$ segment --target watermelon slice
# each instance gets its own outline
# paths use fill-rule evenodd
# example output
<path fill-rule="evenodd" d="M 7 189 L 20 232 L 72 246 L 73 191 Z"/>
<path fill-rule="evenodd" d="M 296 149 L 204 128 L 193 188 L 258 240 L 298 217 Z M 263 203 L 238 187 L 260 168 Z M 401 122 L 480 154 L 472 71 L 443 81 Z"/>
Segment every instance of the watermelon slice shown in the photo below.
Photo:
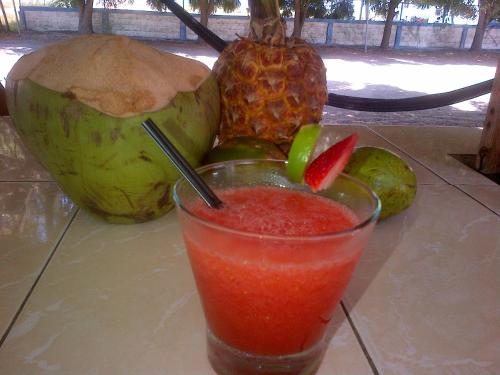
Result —
<path fill-rule="evenodd" d="M 319 191 L 327 188 L 333 183 L 335 179 L 343 170 L 347 164 L 356 144 L 358 137 L 356 133 L 331 146 L 310 163 L 305 172 L 304 177 L 305 183 L 310 187 L 313 192 Z"/>

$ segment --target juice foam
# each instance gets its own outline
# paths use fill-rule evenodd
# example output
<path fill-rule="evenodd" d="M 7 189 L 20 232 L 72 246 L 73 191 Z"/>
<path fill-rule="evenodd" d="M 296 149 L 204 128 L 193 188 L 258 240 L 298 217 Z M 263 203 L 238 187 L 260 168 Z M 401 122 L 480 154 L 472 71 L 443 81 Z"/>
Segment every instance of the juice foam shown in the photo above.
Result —
<path fill-rule="evenodd" d="M 346 207 L 332 200 L 305 192 L 266 186 L 220 190 L 216 193 L 224 203 L 223 209 L 214 210 L 209 208 L 202 202 L 198 202 L 189 208 L 195 215 L 228 228 L 262 234 L 295 236 L 316 235 L 339 232 L 353 227 L 359 222 L 355 214 Z"/>

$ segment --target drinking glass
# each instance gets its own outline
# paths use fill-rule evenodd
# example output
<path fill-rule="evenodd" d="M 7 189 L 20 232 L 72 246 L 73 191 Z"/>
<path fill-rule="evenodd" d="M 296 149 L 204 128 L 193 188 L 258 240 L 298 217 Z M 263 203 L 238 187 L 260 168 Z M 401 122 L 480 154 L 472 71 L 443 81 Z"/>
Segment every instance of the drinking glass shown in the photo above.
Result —
<path fill-rule="evenodd" d="M 207 323 L 207 348 L 209 361 L 218 375 L 310 375 L 317 371 L 329 341 L 330 321 L 371 233 L 380 212 L 380 203 L 376 195 L 363 183 L 342 173 L 329 189 L 315 193 L 348 207 L 359 218 L 359 224 L 343 231 L 318 235 L 305 234 L 300 236 L 260 234 L 229 228 L 199 217 L 190 210 L 192 202 L 200 199 L 185 179 L 179 180 L 174 187 L 174 199 L 183 236 Z M 306 185 L 292 182 L 287 177 L 286 162 L 270 160 L 240 160 L 209 165 L 196 170 L 215 192 L 221 189 L 245 187 L 270 186 L 301 191 L 310 191 Z"/>

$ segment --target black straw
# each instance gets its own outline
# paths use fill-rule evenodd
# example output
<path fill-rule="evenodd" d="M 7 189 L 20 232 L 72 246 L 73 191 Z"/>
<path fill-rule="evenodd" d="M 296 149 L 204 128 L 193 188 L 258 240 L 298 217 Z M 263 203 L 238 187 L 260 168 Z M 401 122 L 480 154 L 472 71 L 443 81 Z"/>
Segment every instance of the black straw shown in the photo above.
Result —
<path fill-rule="evenodd" d="M 220 53 L 226 47 L 228 43 L 223 40 L 216 34 L 203 25 L 193 17 L 182 7 L 173 0 L 160 0 L 163 4 L 167 6 L 172 12 L 176 16 L 188 27 L 193 31 L 213 48 Z"/>
<path fill-rule="evenodd" d="M 151 119 L 147 119 L 142 124 L 142 126 L 164 152 L 179 171 L 188 181 L 206 203 L 212 208 L 221 208 L 222 202 L 204 181 L 196 172 L 168 139 Z"/>

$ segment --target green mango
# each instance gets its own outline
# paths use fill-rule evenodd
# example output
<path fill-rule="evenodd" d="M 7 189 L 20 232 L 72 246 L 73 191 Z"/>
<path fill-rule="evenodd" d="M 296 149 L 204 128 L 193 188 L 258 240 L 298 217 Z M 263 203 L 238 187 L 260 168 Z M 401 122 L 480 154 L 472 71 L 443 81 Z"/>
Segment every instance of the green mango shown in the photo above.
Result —
<path fill-rule="evenodd" d="M 410 166 L 397 155 L 383 148 L 371 147 L 360 147 L 353 152 L 344 172 L 360 180 L 368 185 L 378 196 L 381 202 L 381 211 L 380 218 L 381 220 L 397 214 L 410 206 L 415 198 L 417 187 L 417 180 L 415 175 Z"/>
<path fill-rule="evenodd" d="M 252 137 L 243 136 L 241 137 L 236 137 L 228 140 L 209 151 L 204 160 L 204 164 L 207 164 L 231 160 L 246 159 L 270 159 L 285 160 L 286 156 L 280 148 L 273 143 L 269 141 Z"/>

